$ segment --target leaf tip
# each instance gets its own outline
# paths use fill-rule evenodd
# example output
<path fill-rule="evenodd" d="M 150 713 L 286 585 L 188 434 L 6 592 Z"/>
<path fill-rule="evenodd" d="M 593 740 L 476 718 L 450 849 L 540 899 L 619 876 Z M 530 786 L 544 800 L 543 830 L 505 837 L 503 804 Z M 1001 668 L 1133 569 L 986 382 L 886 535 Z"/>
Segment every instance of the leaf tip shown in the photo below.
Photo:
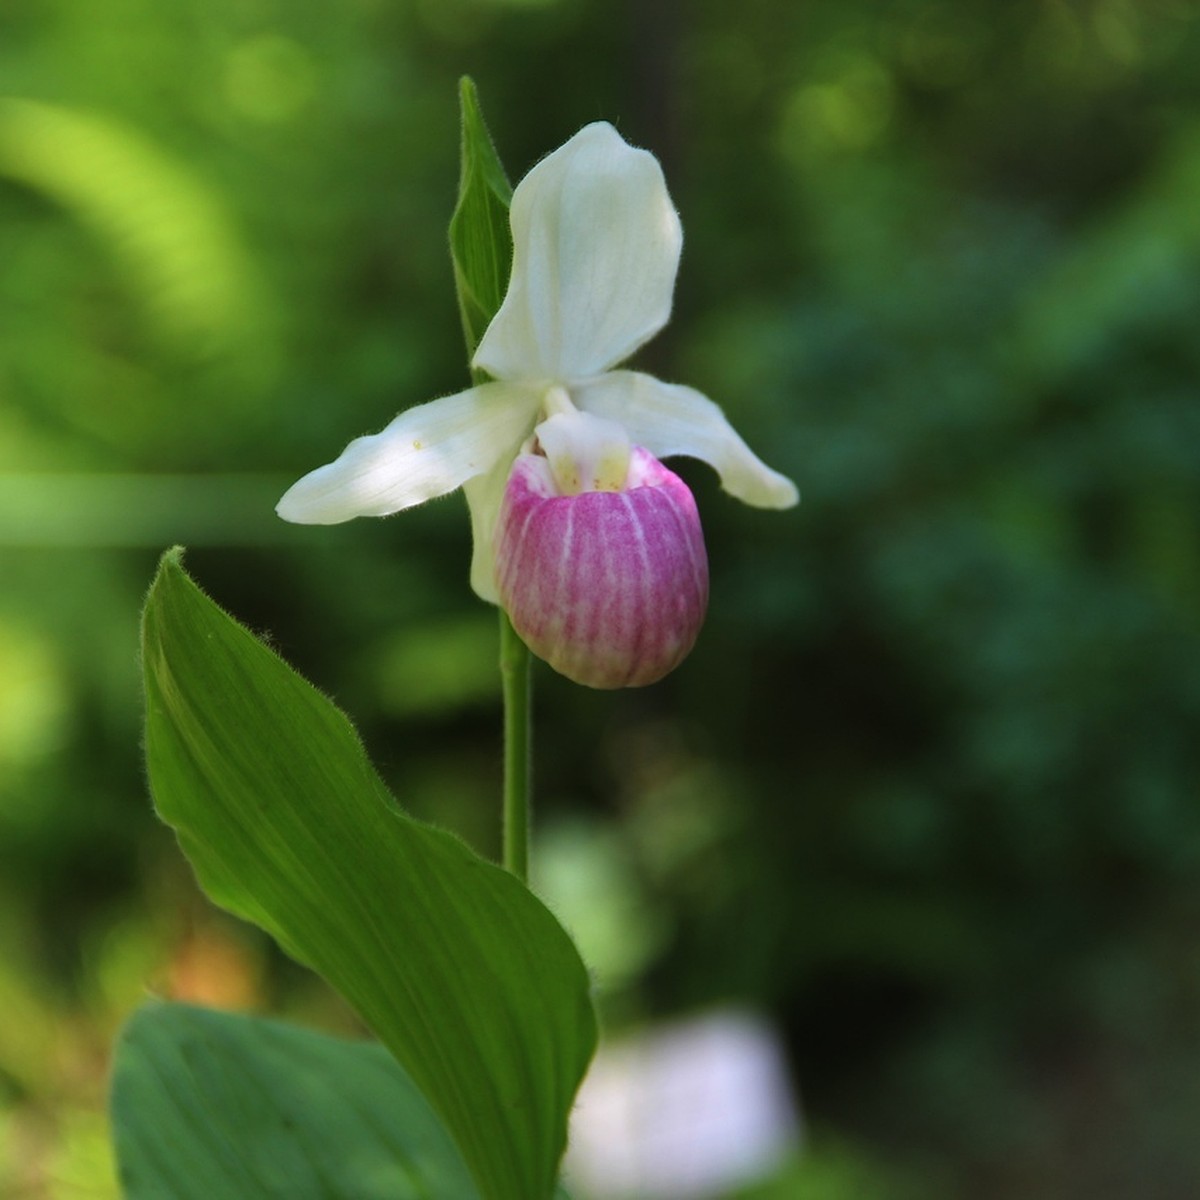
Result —
<path fill-rule="evenodd" d="M 160 559 L 159 566 L 160 572 L 168 568 L 172 568 L 182 570 L 182 561 L 186 549 L 183 545 L 177 544 L 164 551 Z"/>
<path fill-rule="evenodd" d="M 460 105 L 465 119 L 466 114 L 468 110 L 478 111 L 478 91 L 473 79 L 470 75 L 465 74 L 459 78 L 459 89 Z"/>
<path fill-rule="evenodd" d="M 185 547 L 177 544 L 164 551 L 160 557 L 157 569 L 152 580 L 148 593 L 145 609 L 149 610 L 163 584 L 172 577 L 187 577 L 183 567 L 183 558 L 185 551 Z"/>

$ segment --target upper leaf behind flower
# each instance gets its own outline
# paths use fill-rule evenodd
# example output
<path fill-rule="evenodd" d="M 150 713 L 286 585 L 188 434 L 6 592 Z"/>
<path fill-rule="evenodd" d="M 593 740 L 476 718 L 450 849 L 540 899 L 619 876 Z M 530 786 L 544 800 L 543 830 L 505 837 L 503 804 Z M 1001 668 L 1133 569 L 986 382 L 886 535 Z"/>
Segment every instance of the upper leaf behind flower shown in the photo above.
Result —
<path fill-rule="evenodd" d="M 501 303 L 508 281 L 512 257 L 512 243 L 508 215 L 513 191 L 484 123 L 474 82 L 468 76 L 459 81 L 462 131 L 460 185 L 456 206 L 450 222 L 449 237 L 456 289 L 468 353 L 471 357 Z M 475 383 L 482 382 L 483 372 L 475 372 Z"/>

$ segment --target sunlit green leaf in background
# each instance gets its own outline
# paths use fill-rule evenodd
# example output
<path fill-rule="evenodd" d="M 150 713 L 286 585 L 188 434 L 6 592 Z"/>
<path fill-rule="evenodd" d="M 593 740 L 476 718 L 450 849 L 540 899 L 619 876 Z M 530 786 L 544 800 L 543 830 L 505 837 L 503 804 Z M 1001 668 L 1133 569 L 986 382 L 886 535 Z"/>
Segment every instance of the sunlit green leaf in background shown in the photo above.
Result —
<path fill-rule="evenodd" d="M 550 1196 L 565 1141 L 567 1116 L 596 1039 L 587 975 L 571 942 L 545 907 L 515 878 L 481 859 L 454 836 L 407 818 L 393 803 L 344 715 L 199 591 L 183 570 L 178 549 L 165 555 L 144 611 L 143 648 L 147 696 L 147 761 L 159 815 L 172 825 L 204 888 L 217 903 L 268 930 L 291 955 L 310 965 L 347 998 L 399 1060 L 452 1133 L 486 1200 L 536 1200 Z"/>
<path fill-rule="evenodd" d="M 290 1200 L 425 1200 L 430 1197 L 476 1200 L 478 1194 L 454 1144 L 412 1081 L 384 1049 L 372 1043 L 344 1041 L 273 1021 L 176 1004 L 151 1003 L 131 1018 L 117 1047 L 112 1099 L 119 1172 L 127 1200 L 212 1200 L 222 1198 L 286 1197 Z"/>
<path fill-rule="evenodd" d="M 134 546 L 160 549 L 164 543 L 186 536 L 190 545 L 227 545 L 232 540 L 247 544 L 278 542 L 286 536 L 287 527 L 273 515 L 273 502 L 291 480 L 283 475 L 247 474 L 126 474 L 114 472 L 0 472 L 0 546 Z"/>
<path fill-rule="evenodd" d="M 256 355 L 262 353 L 261 334 L 253 317 L 260 281 L 241 244 L 219 194 L 135 129 L 109 116 L 28 100 L 0 96 L 0 174 L 36 190 L 63 207 L 94 232 L 119 263 L 163 338 L 193 359 L 245 346 L 254 335 Z"/>

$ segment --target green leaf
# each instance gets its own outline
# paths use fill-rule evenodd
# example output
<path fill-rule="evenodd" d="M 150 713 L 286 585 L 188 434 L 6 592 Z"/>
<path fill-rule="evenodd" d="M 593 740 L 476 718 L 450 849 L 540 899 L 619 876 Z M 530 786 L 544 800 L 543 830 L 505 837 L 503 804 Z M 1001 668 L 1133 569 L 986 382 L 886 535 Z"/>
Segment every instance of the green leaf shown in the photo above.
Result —
<path fill-rule="evenodd" d="M 512 240 L 508 217 L 512 190 L 482 118 L 475 85 L 468 76 L 460 81 L 462 139 L 460 185 L 457 203 L 450 224 L 450 244 L 459 306 L 469 358 L 499 307 L 508 284 L 512 257 Z"/>
<path fill-rule="evenodd" d="M 147 694 L 147 761 L 157 810 L 173 828 L 203 887 L 217 903 L 267 929 L 291 955 L 310 965 L 348 999 L 408 1072 L 453 1135 L 485 1200 L 539 1200 L 550 1195 L 565 1141 L 566 1119 L 596 1038 L 587 975 L 572 943 L 545 907 L 518 880 L 477 856 L 454 836 L 406 817 L 386 792 L 345 715 L 203 595 L 182 569 L 179 549 L 166 553 L 146 605 L 142 640 Z"/>
<path fill-rule="evenodd" d="M 93 230 L 119 262 L 164 336 L 186 352 L 201 358 L 228 348 L 240 353 L 260 329 L 256 316 L 260 285 L 220 194 L 134 128 L 115 119 L 92 112 L 11 97 L 0 97 L 0 177 L 6 176 L 44 193 Z"/>
<path fill-rule="evenodd" d="M 324 1036 L 278 1022 L 174 1004 L 152 1003 L 138 1011 L 126 1026 L 116 1050 L 111 1106 L 119 1174 L 126 1200 L 213 1200 L 217 1198 L 286 1197 L 290 1200 L 427 1200 L 431 1197 L 477 1200 L 479 1195 L 452 1140 L 411 1079 L 379 1045 Z"/>

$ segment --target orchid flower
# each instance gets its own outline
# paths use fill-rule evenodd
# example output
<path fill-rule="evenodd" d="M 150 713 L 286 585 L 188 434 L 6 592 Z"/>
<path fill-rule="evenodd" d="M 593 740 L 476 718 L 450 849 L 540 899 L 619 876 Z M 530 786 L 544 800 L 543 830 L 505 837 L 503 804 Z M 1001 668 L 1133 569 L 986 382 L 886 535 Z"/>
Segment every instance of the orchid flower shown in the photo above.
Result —
<path fill-rule="evenodd" d="M 335 461 L 301 478 L 282 498 L 276 511 L 286 520 L 319 525 L 390 514 L 464 487 L 475 537 L 470 584 L 484 600 L 501 604 L 529 647 L 568 677 L 592 686 L 610 687 L 651 683 L 678 665 L 695 641 L 707 605 L 708 571 L 699 520 L 690 490 L 657 459 L 677 454 L 699 458 L 715 468 L 726 491 L 754 507 L 787 508 L 798 501 L 795 485 L 757 459 L 714 403 L 695 390 L 617 367 L 667 323 L 682 244 L 681 225 L 654 155 L 628 145 L 609 123 L 591 123 L 534 167 L 514 190 L 510 216 L 515 258 L 506 297 L 477 347 L 472 365 L 492 379 L 464 391 L 405 410 L 379 434 L 354 439 Z"/>

